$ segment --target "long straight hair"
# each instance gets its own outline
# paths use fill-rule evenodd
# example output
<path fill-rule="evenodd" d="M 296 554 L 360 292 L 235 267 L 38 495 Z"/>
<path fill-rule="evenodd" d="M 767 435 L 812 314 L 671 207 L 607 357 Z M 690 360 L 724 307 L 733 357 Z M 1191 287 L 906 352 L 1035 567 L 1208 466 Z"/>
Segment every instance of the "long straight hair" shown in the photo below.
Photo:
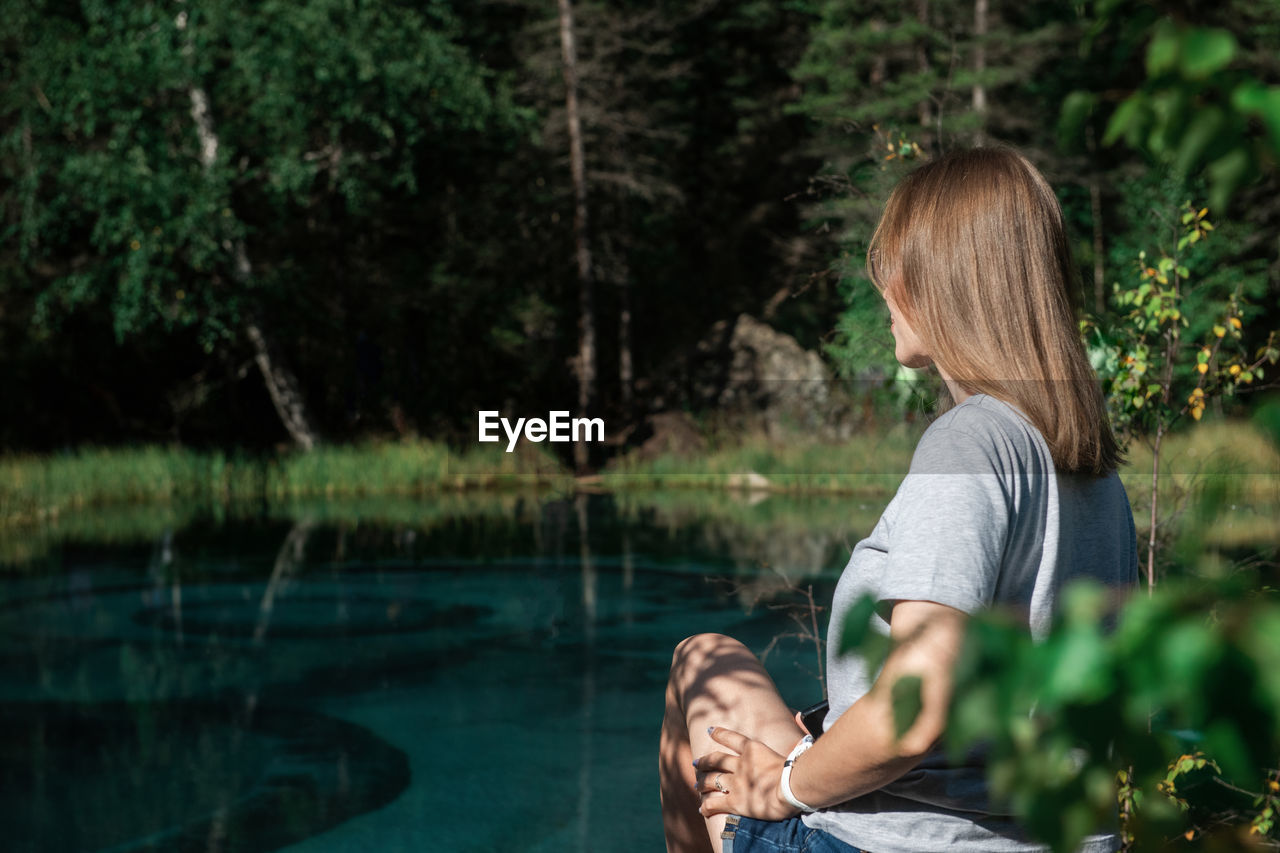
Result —
<path fill-rule="evenodd" d="M 1075 300 L 1078 273 L 1071 257 L 1060 205 L 1046 180 L 1024 156 L 1006 147 L 987 147 L 951 153 L 916 169 L 895 188 L 869 245 L 868 272 L 878 289 L 891 295 L 940 370 L 969 393 L 985 393 L 1016 406 L 1044 436 L 1059 472 L 1101 475 L 1114 470 L 1122 460 L 1096 376 L 1087 359 L 1080 336 Z"/>

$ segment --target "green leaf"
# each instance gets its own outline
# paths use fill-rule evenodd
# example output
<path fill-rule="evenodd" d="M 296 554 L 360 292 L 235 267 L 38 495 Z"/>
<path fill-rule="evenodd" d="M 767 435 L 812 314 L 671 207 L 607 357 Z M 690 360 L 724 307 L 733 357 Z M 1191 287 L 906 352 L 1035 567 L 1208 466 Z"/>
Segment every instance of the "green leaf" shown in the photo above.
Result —
<path fill-rule="evenodd" d="M 874 628 L 876 609 L 876 601 L 871 595 L 863 595 L 846 614 L 839 649 L 840 654 L 856 653 L 861 655 L 870 669 L 877 669 L 882 665 L 891 645 L 890 638 L 882 634 Z"/>
<path fill-rule="evenodd" d="M 1174 161 L 1174 168 L 1179 174 L 1188 175 L 1200 161 L 1204 153 L 1222 133 L 1227 124 L 1225 111 L 1215 106 L 1209 106 L 1196 111 L 1193 115 L 1189 124 L 1183 132 Z"/>
<path fill-rule="evenodd" d="M 1228 199 L 1244 181 L 1250 170 L 1252 159 L 1244 147 L 1236 147 L 1208 165 L 1207 170 L 1210 180 L 1210 197 L 1211 205 L 1216 208 L 1225 207 Z"/>
<path fill-rule="evenodd" d="M 842 655 L 859 650 L 862 646 L 869 634 L 874 633 L 871 627 L 871 622 L 875 614 L 875 599 L 869 595 L 863 595 L 855 603 L 846 615 L 839 650 Z"/>
<path fill-rule="evenodd" d="M 1226 30 L 1214 28 L 1192 28 L 1183 33 L 1181 48 L 1181 70 L 1186 77 L 1193 79 L 1202 79 L 1226 67 L 1233 59 L 1237 50 L 1236 38 Z"/>
<path fill-rule="evenodd" d="M 1088 702 L 1096 700 L 1107 693 L 1111 686 L 1110 671 L 1106 644 L 1093 627 L 1087 626 L 1072 630 L 1053 650 L 1049 669 L 1045 674 L 1044 696 L 1051 701 Z"/>
<path fill-rule="evenodd" d="M 1258 116 L 1266 127 L 1272 151 L 1280 154 L 1280 86 L 1266 86 L 1255 80 L 1247 80 L 1241 84 L 1232 92 L 1231 99 L 1232 106 L 1241 113 Z"/>
<path fill-rule="evenodd" d="M 1065 145 L 1069 145 L 1080 137 L 1084 126 L 1096 105 L 1097 97 L 1094 93 L 1080 91 L 1073 91 L 1064 99 L 1059 118 L 1058 129 L 1059 138 Z"/>
<path fill-rule="evenodd" d="M 1109 120 L 1103 136 L 1103 144 L 1110 146 L 1123 136 L 1131 143 L 1136 140 L 1136 135 L 1140 132 L 1147 108 L 1145 97 L 1139 93 L 1135 93 L 1123 101 L 1117 108 Z"/>
<path fill-rule="evenodd" d="M 898 678 L 891 687 L 895 733 L 896 737 L 901 738 L 915 722 L 922 708 L 921 677 L 912 675 Z"/>
<path fill-rule="evenodd" d="M 1173 70 L 1178 61 L 1181 44 L 1176 27 L 1170 19 L 1164 18 L 1157 24 L 1146 53 L 1146 69 L 1148 77 L 1155 77 Z"/>

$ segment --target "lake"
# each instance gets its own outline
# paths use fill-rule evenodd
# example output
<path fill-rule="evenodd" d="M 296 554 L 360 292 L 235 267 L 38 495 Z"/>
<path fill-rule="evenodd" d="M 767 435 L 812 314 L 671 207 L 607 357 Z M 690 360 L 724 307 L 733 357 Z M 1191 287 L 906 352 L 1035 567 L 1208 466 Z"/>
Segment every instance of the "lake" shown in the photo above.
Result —
<path fill-rule="evenodd" d="M 0 820 L 7 850 L 23 851 L 439 851 L 650 851 L 662 849 L 655 753 L 671 647 L 699 630 L 731 633 L 761 652 L 784 693 L 796 707 L 815 701 L 822 693 L 807 592 L 825 604 L 852 545 L 872 524 L 881 507 L 852 499 L 715 498 L 617 499 L 605 494 L 562 498 L 534 495 L 223 511 L 217 508 L 133 509 L 118 517 L 73 519 L 10 550 L 0 582 L 0 734 Z"/>

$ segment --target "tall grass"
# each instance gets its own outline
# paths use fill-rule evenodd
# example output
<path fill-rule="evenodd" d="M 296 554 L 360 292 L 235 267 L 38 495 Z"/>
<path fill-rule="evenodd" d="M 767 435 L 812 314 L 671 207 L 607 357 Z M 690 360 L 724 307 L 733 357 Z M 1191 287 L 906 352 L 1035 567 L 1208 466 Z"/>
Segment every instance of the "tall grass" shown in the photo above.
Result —
<path fill-rule="evenodd" d="M 646 460 L 635 453 L 615 459 L 599 476 L 577 481 L 544 446 L 524 445 L 511 455 L 489 445 L 460 452 L 430 441 L 367 443 L 262 457 L 157 446 L 106 450 L 87 448 L 64 454 L 0 456 L 0 529 L 7 547 L 22 551 L 42 535 L 59 536 L 58 530 L 89 534 L 101 517 L 130 520 L 125 528 L 168 526 L 197 511 L 218 515 L 237 505 L 287 515 L 300 511 L 335 518 L 395 514 L 398 500 L 430 497 L 436 504 L 463 493 L 519 494 L 534 489 L 567 493 L 577 488 L 602 488 L 617 494 L 625 506 L 663 508 L 675 517 L 740 517 L 756 525 L 794 527 L 804 518 L 828 528 L 856 506 L 861 524 L 876 517 L 905 474 L 922 425 L 905 425 L 835 444 L 800 437 L 784 443 L 756 436 L 721 443 L 694 456 L 666 455 Z M 1280 453 L 1263 433 L 1244 423 L 1212 423 L 1170 436 L 1163 446 L 1160 482 L 1162 517 L 1171 524 L 1193 503 L 1195 491 L 1208 483 L 1226 484 L 1222 516 L 1212 535 L 1224 545 L 1280 542 Z M 1150 453 L 1136 441 L 1122 475 L 1142 529 L 1150 499 Z M 404 508 L 410 518 L 422 516 L 423 507 L 412 502 Z"/>
<path fill-rule="evenodd" d="M 305 497 L 418 496 L 465 489 L 564 486 L 573 482 L 563 466 L 546 450 L 525 448 L 510 454 L 488 447 L 459 453 L 440 443 L 419 441 L 324 447 L 309 453 L 289 453 L 267 458 L 165 447 L 105 449 L 85 448 L 69 453 L 44 456 L 18 455 L 0 458 L 0 524 L 30 523 L 82 508 L 125 505 L 226 504 L 257 501 L 277 502 Z"/>
<path fill-rule="evenodd" d="M 844 495 L 876 497 L 891 494 L 905 475 L 922 428 L 904 424 L 882 433 L 866 433 L 838 443 L 820 442 L 800 436 L 786 443 L 756 435 L 693 456 L 667 455 L 647 460 L 634 454 L 617 459 L 599 476 L 602 487 L 621 492 L 661 489 L 709 489 L 739 492 Z"/>

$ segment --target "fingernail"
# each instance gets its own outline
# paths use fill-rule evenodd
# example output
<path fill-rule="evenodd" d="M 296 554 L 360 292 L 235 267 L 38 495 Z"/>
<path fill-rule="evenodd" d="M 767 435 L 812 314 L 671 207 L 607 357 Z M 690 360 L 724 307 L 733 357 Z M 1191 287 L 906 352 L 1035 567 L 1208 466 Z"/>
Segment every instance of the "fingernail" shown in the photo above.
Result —
<path fill-rule="evenodd" d="M 697 768 L 698 764 L 698 759 L 694 759 L 691 763 L 694 768 Z"/>
<path fill-rule="evenodd" d="M 715 728 L 714 726 L 709 726 L 707 729 L 707 734 L 710 736 L 714 732 Z"/>

